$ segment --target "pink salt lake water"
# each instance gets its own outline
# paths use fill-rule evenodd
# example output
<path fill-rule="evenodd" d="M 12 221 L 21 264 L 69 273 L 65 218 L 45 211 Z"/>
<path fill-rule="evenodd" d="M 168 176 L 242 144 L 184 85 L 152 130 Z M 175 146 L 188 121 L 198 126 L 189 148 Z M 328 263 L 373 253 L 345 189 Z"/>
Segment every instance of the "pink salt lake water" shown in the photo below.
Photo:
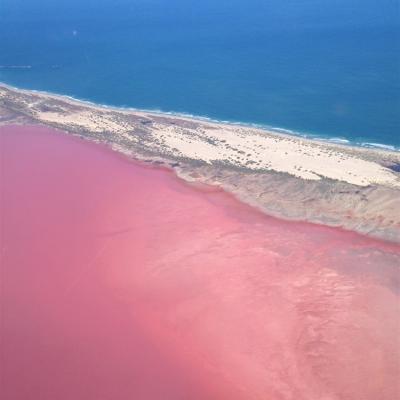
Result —
<path fill-rule="evenodd" d="M 1 153 L 1 312 L 0 395 L 3 400 L 138 399 L 278 399 L 354 400 L 399 398 L 399 276 L 400 248 L 351 233 L 304 223 L 290 223 L 267 217 L 241 204 L 223 192 L 192 187 L 180 181 L 169 171 L 140 166 L 105 148 L 41 127 L 12 127 L 0 127 Z"/>

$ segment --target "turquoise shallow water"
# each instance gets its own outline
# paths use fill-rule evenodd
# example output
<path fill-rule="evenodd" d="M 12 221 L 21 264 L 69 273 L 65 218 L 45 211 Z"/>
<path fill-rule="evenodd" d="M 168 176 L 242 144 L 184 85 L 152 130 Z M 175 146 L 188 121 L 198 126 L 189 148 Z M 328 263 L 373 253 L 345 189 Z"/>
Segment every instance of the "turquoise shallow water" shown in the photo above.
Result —
<path fill-rule="evenodd" d="M 254 0 L 242 1 L 204 0 L 200 3 L 181 0 L 100 0 L 96 1 L 3 0 L 0 5 L 0 80 L 19 87 L 50 91 L 105 104 L 193 114 L 221 120 L 237 121 L 282 128 L 305 134 L 365 144 L 380 144 L 400 148 L 400 21 L 397 1 L 383 0 L 379 3 L 371 0 L 306 0 L 268 1 Z"/>

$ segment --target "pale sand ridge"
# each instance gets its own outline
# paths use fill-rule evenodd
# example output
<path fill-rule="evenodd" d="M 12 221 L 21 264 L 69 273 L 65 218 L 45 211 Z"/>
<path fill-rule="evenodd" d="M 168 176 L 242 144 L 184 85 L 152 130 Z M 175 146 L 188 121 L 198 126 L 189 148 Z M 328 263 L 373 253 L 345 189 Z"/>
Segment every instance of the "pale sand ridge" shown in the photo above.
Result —
<path fill-rule="evenodd" d="M 100 106 L 62 96 L 17 89 L 0 83 L 0 124 L 41 124 L 51 126 L 92 141 L 106 144 L 118 151 L 139 160 L 173 167 L 180 178 L 219 186 L 268 214 L 292 220 L 303 220 L 351 229 L 366 234 L 400 242 L 400 152 L 395 152 L 348 146 L 303 138 L 253 127 L 139 110 L 122 109 Z"/>

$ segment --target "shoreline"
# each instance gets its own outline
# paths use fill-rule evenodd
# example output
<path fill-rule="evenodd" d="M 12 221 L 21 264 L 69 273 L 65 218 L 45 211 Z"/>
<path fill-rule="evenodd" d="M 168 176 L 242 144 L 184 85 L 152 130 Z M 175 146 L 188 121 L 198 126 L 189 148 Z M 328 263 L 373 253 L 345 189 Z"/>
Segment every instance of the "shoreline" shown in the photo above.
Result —
<path fill-rule="evenodd" d="M 59 95 L 16 88 L 0 83 L 0 125 L 44 125 L 96 143 L 100 143 L 135 160 L 172 169 L 179 178 L 188 182 L 199 183 L 219 188 L 231 194 L 238 200 L 268 215 L 290 221 L 304 221 L 348 230 L 391 242 L 400 243 L 400 217 L 396 211 L 400 208 L 400 152 L 358 147 L 318 140 L 242 125 L 156 112 L 97 105 L 93 103 Z"/>
<path fill-rule="evenodd" d="M 202 195 L 223 195 L 225 199 L 222 201 L 219 199 L 211 202 L 221 208 L 226 207 L 233 210 L 237 207 L 241 208 L 245 214 L 245 218 L 250 218 L 265 219 L 265 222 L 273 220 L 286 226 L 286 224 L 295 224 L 301 227 L 319 227 L 326 230 L 330 233 L 336 232 L 366 241 L 370 241 L 370 243 L 378 243 L 388 253 L 396 253 L 399 249 L 396 243 L 360 233 L 354 230 L 347 230 L 340 226 L 334 226 L 303 220 L 294 220 L 275 215 L 267 214 L 255 205 L 254 206 L 238 198 L 234 193 L 227 191 L 222 187 L 199 181 L 191 181 L 183 178 L 178 175 L 175 168 L 169 164 L 163 163 L 157 163 L 147 160 L 133 158 L 129 155 L 116 150 L 104 143 L 88 141 L 84 139 L 84 145 L 97 147 L 106 153 L 111 152 L 121 160 L 130 164 L 134 167 L 166 173 L 179 185 L 181 185 Z M 75 135 L 72 135 L 68 132 L 51 127 L 41 125 L 41 129 L 49 129 L 51 134 L 64 136 L 78 143 L 83 139 Z M 4 125 L 5 128 L 21 127 L 32 128 L 38 128 L 34 125 Z"/>
<path fill-rule="evenodd" d="M 22 88 L 0 81 L 0 87 L 5 87 L 23 93 L 33 93 L 63 100 L 67 99 L 74 103 L 83 104 L 96 108 L 105 109 L 118 112 L 128 112 L 143 113 L 162 116 L 173 117 L 230 126 L 237 126 L 245 128 L 256 129 L 261 130 L 273 135 L 281 135 L 298 138 L 311 141 L 347 148 L 368 150 L 369 149 L 377 151 L 400 153 L 400 146 L 390 145 L 390 144 L 361 141 L 354 141 L 349 139 L 344 136 L 325 136 L 321 133 L 310 133 L 283 127 L 279 127 L 267 124 L 228 120 L 219 119 L 206 116 L 183 112 L 167 111 L 156 109 L 139 108 L 128 106 L 118 106 L 109 104 L 99 103 L 86 99 L 81 99 L 70 95 L 42 90 Z"/>

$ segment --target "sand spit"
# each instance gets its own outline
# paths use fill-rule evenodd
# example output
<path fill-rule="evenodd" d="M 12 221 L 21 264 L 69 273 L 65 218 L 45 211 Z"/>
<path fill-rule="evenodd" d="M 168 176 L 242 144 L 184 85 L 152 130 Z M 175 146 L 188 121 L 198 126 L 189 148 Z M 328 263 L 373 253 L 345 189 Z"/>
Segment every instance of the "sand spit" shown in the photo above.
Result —
<path fill-rule="evenodd" d="M 334 226 L 338 226 L 400 243 L 400 173 L 395 171 L 400 163 L 400 154 L 396 152 L 359 148 L 301 138 L 251 127 L 158 113 L 103 107 L 65 97 L 45 93 L 21 90 L 0 84 L 0 124 L 30 123 L 51 126 L 94 141 L 107 144 L 116 150 L 138 159 L 172 166 L 180 177 L 192 181 L 198 181 L 220 186 L 233 193 L 239 198 L 271 215 L 296 220 L 304 220 Z"/>

